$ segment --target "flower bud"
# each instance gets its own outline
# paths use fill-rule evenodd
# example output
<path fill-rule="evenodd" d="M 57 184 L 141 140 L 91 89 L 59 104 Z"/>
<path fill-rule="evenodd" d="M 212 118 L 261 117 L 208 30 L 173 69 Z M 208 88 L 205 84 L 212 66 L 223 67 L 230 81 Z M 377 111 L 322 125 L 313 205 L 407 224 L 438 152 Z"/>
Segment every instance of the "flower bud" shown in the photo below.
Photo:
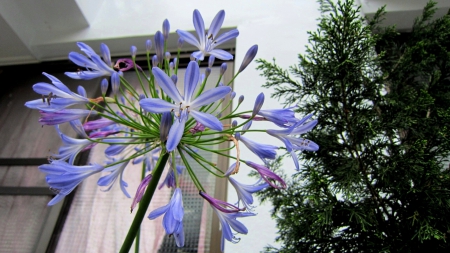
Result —
<path fill-rule="evenodd" d="M 158 56 L 156 55 L 155 54 L 152 58 L 152 67 L 157 67 L 159 62 L 158 60 Z"/>
<path fill-rule="evenodd" d="M 214 66 L 215 57 L 212 55 L 211 55 L 208 60 L 208 67 L 211 68 L 212 68 L 213 64 Z"/>
<path fill-rule="evenodd" d="M 264 93 L 261 92 L 257 97 L 255 102 L 254 107 L 252 114 L 252 117 L 254 117 L 260 110 L 264 102 Z"/>
<path fill-rule="evenodd" d="M 244 101 L 244 97 L 242 94 L 239 98 L 238 103 L 239 104 L 243 102 Z"/>
<path fill-rule="evenodd" d="M 106 95 L 108 88 L 108 81 L 105 77 L 101 82 L 101 91 L 102 95 Z"/>
<path fill-rule="evenodd" d="M 170 60 L 171 56 L 170 52 L 165 52 L 165 58 L 168 62 Z"/>
<path fill-rule="evenodd" d="M 172 126 L 172 114 L 169 112 L 164 112 L 166 113 L 162 113 L 162 116 L 160 126 L 160 140 L 164 143 L 167 139 L 168 134 L 171 126 Z"/>
<path fill-rule="evenodd" d="M 236 91 L 235 93 L 234 91 L 230 93 L 230 98 L 233 99 L 234 99 L 236 95 Z"/>
<path fill-rule="evenodd" d="M 156 55 L 159 57 L 157 58 L 159 62 L 158 63 L 162 62 L 164 55 L 164 39 L 162 33 L 159 31 L 157 31 L 154 38 L 155 46 Z"/>
<path fill-rule="evenodd" d="M 237 126 L 237 122 L 238 121 L 234 120 L 232 122 L 232 127 L 236 127 Z"/>
<path fill-rule="evenodd" d="M 111 76 L 111 86 L 113 94 L 113 95 L 117 95 L 119 91 L 120 81 L 120 77 L 118 72 L 114 72 Z"/>
<path fill-rule="evenodd" d="M 170 30 L 170 24 L 168 20 L 166 18 L 163 22 L 163 23 L 162 27 L 164 40 L 167 41 L 169 36 Z"/>
<path fill-rule="evenodd" d="M 238 71 L 238 73 L 242 72 L 252 61 L 256 55 L 258 50 L 258 45 L 254 45 L 248 50 L 240 67 Z"/>
<path fill-rule="evenodd" d="M 172 62 L 169 63 L 169 67 L 172 71 L 174 68 L 174 63 Z"/>
<path fill-rule="evenodd" d="M 180 37 L 178 40 L 177 45 L 178 49 L 181 49 L 184 43 L 184 39 Z"/>
<path fill-rule="evenodd" d="M 175 74 L 171 76 L 171 78 L 174 84 L 176 85 L 178 79 L 177 74 L 176 76 Z"/>
<path fill-rule="evenodd" d="M 132 59 L 135 60 L 137 52 L 137 48 L 135 46 L 131 46 L 130 52 L 131 50 Z"/>
<path fill-rule="evenodd" d="M 148 54 L 151 50 L 152 46 L 152 42 L 150 39 L 146 41 L 146 50 Z"/>
<path fill-rule="evenodd" d="M 82 86 L 78 86 L 78 89 L 77 90 L 79 95 L 85 97 L 87 97 L 87 94 L 85 88 Z"/>
<path fill-rule="evenodd" d="M 222 63 L 220 69 L 220 75 L 223 75 L 227 69 L 227 64 L 226 63 Z"/>
<path fill-rule="evenodd" d="M 205 77 L 208 78 L 211 73 L 211 68 L 207 67 L 205 71 Z"/>

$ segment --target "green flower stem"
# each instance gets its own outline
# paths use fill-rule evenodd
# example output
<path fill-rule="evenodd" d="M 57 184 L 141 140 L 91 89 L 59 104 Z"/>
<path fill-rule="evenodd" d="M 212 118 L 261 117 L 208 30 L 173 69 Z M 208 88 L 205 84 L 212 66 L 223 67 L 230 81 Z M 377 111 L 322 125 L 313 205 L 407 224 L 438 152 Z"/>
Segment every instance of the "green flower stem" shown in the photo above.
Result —
<path fill-rule="evenodd" d="M 145 193 L 142 198 L 139 205 L 139 209 L 137 210 L 136 215 L 131 225 L 127 235 L 121 248 L 119 252 L 122 253 L 128 253 L 138 232 L 143 219 L 147 211 L 149 205 L 156 189 L 158 183 L 163 171 L 169 157 L 169 152 L 160 157 L 155 167 L 153 175 L 151 180 L 147 188 Z"/>

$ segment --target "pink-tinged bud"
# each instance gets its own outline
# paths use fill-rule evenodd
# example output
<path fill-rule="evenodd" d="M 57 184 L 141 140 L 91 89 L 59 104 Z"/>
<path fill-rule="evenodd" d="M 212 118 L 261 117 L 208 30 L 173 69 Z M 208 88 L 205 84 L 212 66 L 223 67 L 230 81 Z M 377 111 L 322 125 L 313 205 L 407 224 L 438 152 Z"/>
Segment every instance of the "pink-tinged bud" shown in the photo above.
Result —
<path fill-rule="evenodd" d="M 220 75 L 223 75 L 227 69 L 227 64 L 226 63 L 222 63 L 220 69 Z"/>
<path fill-rule="evenodd" d="M 252 113 L 252 117 L 256 116 L 260 110 L 264 102 L 264 93 L 261 92 L 256 99 L 254 106 L 253 112 Z"/>
<path fill-rule="evenodd" d="M 117 95 L 119 93 L 120 81 L 120 77 L 118 72 L 114 72 L 111 76 L 111 86 L 113 95 Z"/>
<path fill-rule="evenodd" d="M 139 185 L 131 206 L 131 213 L 135 207 L 140 201 L 142 197 L 145 192 L 146 188 L 150 182 L 152 178 L 152 175 L 150 174 L 143 179 Z"/>
<path fill-rule="evenodd" d="M 134 68 L 135 66 L 135 65 L 132 59 L 122 58 L 124 59 L 121 59 L 117 60 L 115 66 L 114 64 L 114 69 L 124 72 Z M 141 67 L 137 65 L 136 66 L 138 70 L 142 71 Z"/>
<path fill-rule="evenodd" d="M 162 28 L 164 40 L 167 41 L 169 36 L 170 30 L 170 24 L 168 20 L 166 18 L 163 22 Z"/>
<path fill-rule="evenodd" d="M 253 60 L 257 53 L 258 49 L 258 45 L 254 45 L 248 50 L 240 67 L 238 71 L 238 73 L 242 72 Z"/>
<path fill-rule="evenodd" d="M 146 50 L 148 54 L 151 50 L 152 46 L 152 41 L 151 40 L 147 40 L 146 43 Z"/>
<path fill-rule="evenodd" d="M 131 51 L 132 59 L 135 60 L 137 52 L 137 50 L 136 46 L 131 46 L 130 51 Z"/>
<path fill-rule="evenodd" d="M 212 54 L 210 57 L 209 55 L 208 63 L 208 67 L 211 68 L 212 68 L 213 64 L 214 65 L 215 58 Z"/>

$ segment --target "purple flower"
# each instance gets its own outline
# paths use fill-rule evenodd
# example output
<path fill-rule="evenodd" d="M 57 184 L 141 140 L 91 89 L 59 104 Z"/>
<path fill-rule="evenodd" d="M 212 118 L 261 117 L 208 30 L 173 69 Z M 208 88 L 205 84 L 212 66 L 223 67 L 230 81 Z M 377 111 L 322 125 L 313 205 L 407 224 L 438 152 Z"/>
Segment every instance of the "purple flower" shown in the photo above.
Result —
<path fill-rule="evenodd" d="M 273 187 L 278 189 L 282 189 L 286 188 L 286 184 L 283 179 L 264 166 L 249 161 L 245 161 L 246 164 L 257 171 L 260 175 L 262 179 L 266 181 L 267 183 Z M 273 182 L 272 181 L 278 182 L 280 184 L 279 186 Z"/>
<path fill-rule="evenodd" d="M 211 206 L 217 215 L 221 224 L 222 230 L 221 250 L 224 251 L 224 241 L 225 239 L 236 244 L 240 239 L 235 237 L 231 229 L 232 229 L 238 233 L 245 234 L 249 233 L 247 229 L 241 222 L 237 221 L 237 218 L 246 217 L 256 215 L 253 213 L 245 212 L 241 212 L 242 210 L 237 207 L 230 204 L 213 198 L 205 193 L 200 191 L 200 195 L 211 204 Z"/>
<path fill-rule="evenodd" d="M 52 81 L 53 85 L 46 83 L 38 83 L 33 85 L 33 89 L 37 94 L 43 95 L 41 99 L 34 100 L 26 102 L 24 105 L 32 109 L 52 109 L 56 110 L 61 109 L 77 104 L 85 104 L 89 103 L 89 99 L 81 95 L 79 95 L 73 92 L 65 85 L 61 81 L 55 77 L 46 73 L 42 73 Z"/>
<path fill-rule="evenodd" d="M 243 143 L 244 143 L 244 145 L 265 162 L 265 159 L 275 159 L 276 155 L 276 150 L 279 148 L 276 146 L 267 144 L 263 144 L 255 142 L 244 136 L 239 133 L 235 133 L 237 139 Z"/>
<path fill-rule="evenodd" d="M 83 124 L 83 127 L 85 131 L 89 131 L 99 129 L 115 124 L 115 122 L 107 118 L 99 118 L 101 119 L 89 121 Z"/>
<path fill-rule="evenodd" d="M 112 66 L 109 48 L 105 44 L 101 43 L 101 49 L 103 60 L 100 56 L 96 54 L 94 50 L 86 44 L 81 42 L 77 42 L 77 44 L 81 50 L 87 55 L 87 57 L 79 53 L 75 52 L 69 52 L 69 59 L 77 65 L 85 68 L 88 70 L 81 70 L 77 72 L 65 72 L 65 74 L 71 78 L 76 79 L 81 79 L 88 80 L 99 77 L 104 76 L 110 76 L 115 72 Z"/>
<path fill-rule="evenodd" d="M 58 153 L 59 154 L 53 154 L 53 158 L 54 157 L 61 160 L 67 160 L 68 158 L 68 163 L 73 165 L 75 159 L 79 152 L 83 151 L 93 143 L 90 140 L 86 139 L 78 139 L 70 137 L 64 134 L 59 130 L 59 126 L 56 126 L 56 129 L 61 138 L 63 145 L 59 148 Z"/>
<path fill-rule="evenodd" d="M 188 131 L 193 134 L 194 134 L 198 132 L 203 132 L 205 130 L 205 126 L 198 122 L 196 122 L 196 125 Z"/>
<path fill-rule="evenodd" d="M 177 30 L 178 35 L 182 38 L 188 43 L 197 47 L 200 50 L 193 53 L 192 52 L 192 56 L 197 59 L 202 61 L 206 55 L 210 54 L 221 60 L 230 60 L 234 57 L 229 53 L 223 50 L 214 48 L 229 40 L 236 38 L 239 34 L 238 30 L 234 29 L 219 36 L 217 35 L 224 21 L 225 13 L 223 10 L 219 11 L 213 20 L 208 31 L 209 32 L 205 32 L 205 27 L 203 19 L 199 11 L 194 9 L 193 16 L 193 20 L 194 26 L 198 36 L 198 39 L 188 32 L 187 31 Z"/>
<path fill-rule="evenodd" d="M 65 109 L 59 110 L 41 109 L 40 113 L 41 115 L 39 122 L 43 124 L 44 125 L 56 125 L 74 120 L 83 118 L 84 117 L 92 115 L 96 115 L 98 113 L 95 111 L 79 109 Z"/>
<path fill-rule="evenodd" d="M 295 164 L 297 170 L 299 170 L 298 158 L 295 152 L 296 150 L 304 151 L 302 150 L 311 151 L 317 151 L 320 147 L 315 143 L 307 139 L 296 137 L 301 134 L 303 134 L 309 131 L 317 124 L 317 120 L 313 120 L 306 123 L 305 122 L 313 115 L 311 114 L 305 117 L 299 121 L 294 125 L 288 128 L 280 130 L 270 130 L 272 129 L 267 130 L 267 133 L 281 140 L 285 145 L 287 150 L 291 155 Z"/>
<path fill-rule="evenodd" d="M 240 208 L 227 202 L 220 200 L 214 198 L 206 193 L 207 192 L 200 191 L 199 194 L 212 205 L 213 208 L 218 210 L 224 213 L 235 213 L 246 210 L 244 209 L 246 208 Z"/>
<path fill-rule="evenodd" d="M 173 165 L 171 163 L 170 170 L 167 174 L 165 179 L 164 180 L 160 185 L 158 188 L 159 189 L 164 188 L 162 187 L 166 186 L 169 188 L 176 188 L 176 179 L 174 171 L 172 168 Z M 181 175 L 184 167 L 182 166 L 176 165 L 175 164 L 178 175 Z"/>
<path fill-rule="evenodd" d="M 128 164 L 129 160 L 126 160 L 126 161 L 113 165 L 104 169 L 105 172 L 110 172 L 110 174 L 103 176 L 98 180 L 97 184 L 100 186 L 109 186 L 103 191 L 109 191 L 118 177 L 120 178 L 120 187 L 122 191 L 126 197 L 130 198 L 130 196 L 126 189 L 128 185 L 123 179 L 123 174 L 124 170 Z M 124 159 L 119 159 L 117 160 L 121 161 Z M 116 160 L 112 160 L 113 163 Z"/>
<path fill-rule="evenodd" d="M 222 123 L 214 116 L 210 114 L 198 111 L 200 107 L 214 102 L 224 97 L 231 92 L 231 87 L 219 87 L 213 88 L 204 92 L 196 98 L 193 98 L 194 91 L 198 83 L 200 74 L 198 64 L 192 60 L 188 65 L 185 76 L 184 96 L 182 96 L 172 80 L 161 69 L 154 67 L 152 71 L 158 84 L 162 89 L 174 102 L 173 104 L 161 99 L 153 98 L 148 98 L 140 100 L 141 107 L 146 111 L 154 113 L 164 113 L 173 111 L 176 119 L 171 127 L 168 135 L 166 147 L 169 152 L 173 151 L 179 143 L 184 132 L 185 124 L 190 114 L 199 122 L 208 128 L 220 131 L 223 129 Z"/>
<path fill-rule="evenodd" d="M 157 31 L 154 37 L 155 47 L 158 63 L 163 63 L 164 57 L 164 39 L 163 34 L 159 31 Z"/>
<path fill-rule="evenodd" d="M 103 166 L 96 164 L 89 165 L 83 166 L 77 166 L 71 165 L 61 160 L 54 160 L 49 164 L 39 166 L 39 169 L 43 172 L 47 174 L 46 180 L 49 185 L 57 194 L 48 204 L 50 206 L 56 204 L 72 191 L 80 183 L 86 178 L 90 176 L 103 170 Z"/>
<path fill-rule="evenodd" d="M 252 194 L 268 187 L 269 185 L 268 183 L 264 183 L 260 184 L 259 181 L 256 183 L 252 185 L 245 185 L 241 183 L 240 183 L 231 177 L 228 177 L 229 181 L 235 189 L 237 193 L 238 197 L 238 201 L 242 201 L 242 202 L 245 207 L 245 208 L 250 210 L 252 209 L 253 199 Z"/>
<path fill-rule="evenodd" d="M 171 235 L 173 234 L 175 238 L 176 243 L 178 247 L 183 247 L 185 239 L 184 237 L 183 222 L 184 210 L 183 206 L 181 188 L 176 188 L 170 201 L 167 205 L 154 210 L 149 214 L 148 218 L 152 220 L 164 214 L 163 222 L 163 226 L 167 234 Z"/>
<path fill-rule="evenodd" d="M 130 209 L 132 210 L 129 212 L 132 212 L 135 207 L 140 201 L 144 193 L 146 188 L 150 182 L 152 178 L 152 175 L 150 174 L 143 179 L 139 185 L 132 203 Z"/>
<path fill-rule="evenodd" d="M 143 71 L 141 67 L 138 65 L 137 64 L 135 65 L 132 59 L 124 58 L 117 60 L 115 66 L 114 64 L 114 68 L 120 71 L 124 72 L 134 68 L 136 66 L 137 69 L 141 71 Z"/>

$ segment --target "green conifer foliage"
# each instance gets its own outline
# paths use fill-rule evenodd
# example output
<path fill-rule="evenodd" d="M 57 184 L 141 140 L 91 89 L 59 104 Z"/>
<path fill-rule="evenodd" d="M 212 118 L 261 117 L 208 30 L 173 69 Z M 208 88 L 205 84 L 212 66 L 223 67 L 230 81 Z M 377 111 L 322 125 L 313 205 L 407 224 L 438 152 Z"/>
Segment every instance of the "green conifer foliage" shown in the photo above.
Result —
<path fill-rule="evenodd" d="M 372 20 L 368 21 L 361 17 L 359 9 L 352 0 L 338 1 L 320 0 L 322 14 L 316 31 L 309 32 L 309 44 L 304 55 L 299 55 L 299 63 L 288 70 L 281 69 L 274 61 L 258 60 L 260 70 L 267 81 L 265 87 L 275 87 L 274 97 L 284 100 L 286 105 L 299 104 L 299 114 L 305 115 L 314 112 L 319 124 L 304 137 L 316 141 L 320 147 L 319 152 L 303 152 L 304 164 L 290 182 L 287 191 L 269 189 L 258 194 L 265 200 L 272 202 L 279 230 L 279 240 L 282 244 L 282 249 L 266 249 L 281 252 L 450 252 L 450 171 L 448 163 L 450 152 L 450 15 L 432 20 L 436 3 L 428 3 L 422 15 L 415 22 L 411 33 L 405 36 L 395 32 L 395 28 L 380 28 L 379 24 L 383 17 L 384 9 L 379 10 Z"/>

